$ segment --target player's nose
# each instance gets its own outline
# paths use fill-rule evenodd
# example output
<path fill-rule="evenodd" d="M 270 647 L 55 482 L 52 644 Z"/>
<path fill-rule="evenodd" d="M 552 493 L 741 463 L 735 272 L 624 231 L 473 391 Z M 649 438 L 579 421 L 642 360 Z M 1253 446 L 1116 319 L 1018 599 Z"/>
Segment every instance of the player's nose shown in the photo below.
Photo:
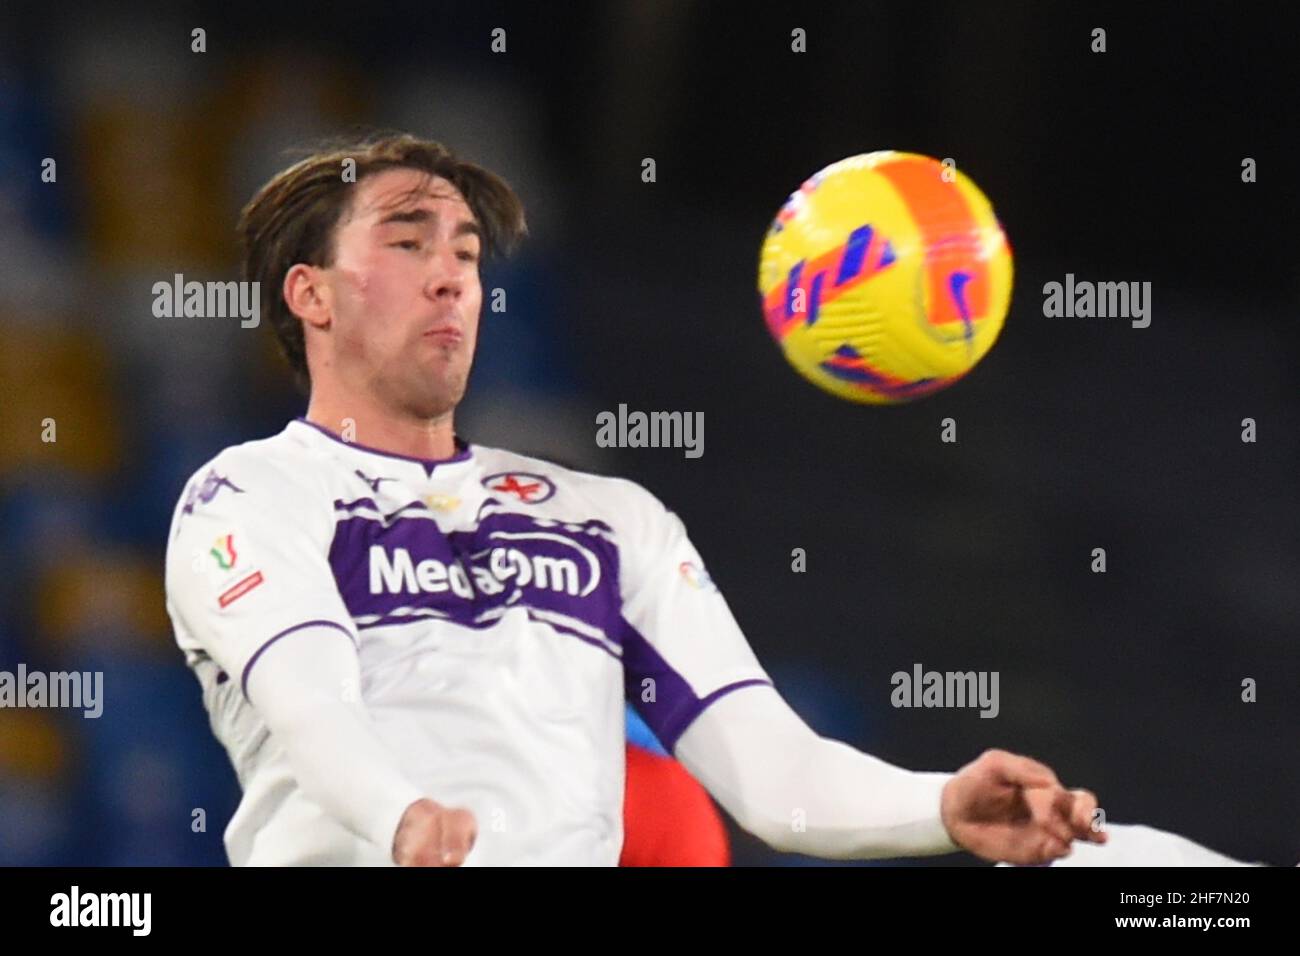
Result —
<path fill-rule="evenodd" d="M 429 271 L 424 291 L 431 299 L 444 299 L 459 300 L 465 291 L 465 281 L 463 265 L 456 257 L 454 252 L 448 251 L 442 254 L 431 257 Z"/>

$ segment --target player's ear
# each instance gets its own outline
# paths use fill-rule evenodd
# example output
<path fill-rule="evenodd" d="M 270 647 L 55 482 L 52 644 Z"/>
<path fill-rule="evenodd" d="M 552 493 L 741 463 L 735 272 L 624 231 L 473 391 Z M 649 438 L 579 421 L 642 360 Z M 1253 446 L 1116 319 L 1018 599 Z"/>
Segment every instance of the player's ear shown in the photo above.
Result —
<path fill-rule="evenodd" d="M 317 328 L 327 328 L 330 321 L 329 293 L 320 268 L 297 262 L 286 273 L 282 289 L 283 298 L 291 312 L 305 322 Z"/>

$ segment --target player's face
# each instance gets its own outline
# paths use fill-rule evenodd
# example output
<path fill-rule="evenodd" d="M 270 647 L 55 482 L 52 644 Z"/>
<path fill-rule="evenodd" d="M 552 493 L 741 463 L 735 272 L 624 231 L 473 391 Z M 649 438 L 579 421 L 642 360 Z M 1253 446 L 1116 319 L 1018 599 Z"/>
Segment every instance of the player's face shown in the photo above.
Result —
<path fill-rule="evenodd" d="M 464 394 L 474 351 L 482 296 L 479 272 L 481 241 L 478 224 L 462 195 L 447 180 L 410 169 L 393 169 L 367 177 L 358 183 L 351 207 L 336 229 L 334 265 L 326 271 L 332 295 L 332 364 L 344 390 L 360 390 L 397 412 L 427 419 L 445 415 L 457 405 Z"/>

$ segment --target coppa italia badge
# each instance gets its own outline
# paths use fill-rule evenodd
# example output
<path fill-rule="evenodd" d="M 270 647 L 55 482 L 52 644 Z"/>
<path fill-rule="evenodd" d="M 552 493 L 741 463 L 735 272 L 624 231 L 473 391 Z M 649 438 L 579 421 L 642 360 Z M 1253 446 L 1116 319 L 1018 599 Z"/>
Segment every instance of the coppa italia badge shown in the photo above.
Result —
<path fill-rule="evenodd" d="M 218 593 L 218 605 L 223 609 L 261 584 L 264 578 L 260 570 L 247 571 L 249 562 L 243 543 L 237 545 L 234 533 L 217 537 L 208 553 L 215 565 L 213 572 Z"/>

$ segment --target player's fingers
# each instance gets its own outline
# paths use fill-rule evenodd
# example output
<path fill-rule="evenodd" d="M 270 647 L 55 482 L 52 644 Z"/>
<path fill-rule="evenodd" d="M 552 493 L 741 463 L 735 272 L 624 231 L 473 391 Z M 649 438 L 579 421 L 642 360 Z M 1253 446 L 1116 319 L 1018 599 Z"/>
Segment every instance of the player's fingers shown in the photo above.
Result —
<path fill-rule="evenodd" d="M 442 839 L 442 865 L 451 866 L 458 866 L 463 863 L 473 846 L 476 839 L 476 822 L 470 810 L 456 809 L 448 812 L 444 817 Z"/>
<path fill-rule="evenodd" d="M 1063 840 L 1053 837 L 1046 837 L 1043 841 L 1040 855 L 1042 862 L 1048 862 L 1068 856 L 1071 852 L 1068 840 Z"/>
<path fill-rule="evenodd" d="M 1054 813 L 1059 815 L 1060 819 L 1068 825 L 1071 823 L 1075 800 L 1073 793 L 1066 790 L 1062 787 L 1052 793 L 1051 807 Z"/>
<path fill-rule="evenodd" d="M 1069 821 L 1069 810 L 1072 800 L 1071 796 L 1061 787 L 1032 787 L 1023 790 L 1025 804 L 1029 812 L 1031 828 L 1038 834 L 1051 837 L 1056 840 L 1068 842 L 1075 837 Z"/>
<path fill-rule="evenodd" d="M 1039 834 L 1023 842 L 1015 852 L 1009 854 L 1008 862 L 1020 865 L 1038 865 L 1050 863 L 1070 854 L 1068 844 L 1049 835 Z"/>
<path fill-rule="evenodd" d="M 1023 787 L 1059 787 L 1060 783 L 1055 774 L 1047 765 L 1028 757 L 1004 752 L 995 752 L 996 756 L 991 762 L 992 769 L 1004 782 Z"/>
<path fill-rule="evenodd" d="M 1091 797 L 1091 807 L 1088 798 L 1092 796 L 1081 790 L 1063 791 L 1054 804 L 1054 810 L 1067 835 L 1067 843 L 1077 839 L 1087 839 L 1092 836 L 1091 821 L 1091 812 L 1095 804 L 1095 797 Z"/>
<path fill-rule="evenodd" d="M 1072 827 L 1079 838 L 1088 839 L 1093 835 L 1092 822 L 1093 814 L 1097 807 L 1096 796 L 1089 791 L 1081 788 L 1077 788 L 1070 791 L 1071 805 L 1069 817 Z"/>

